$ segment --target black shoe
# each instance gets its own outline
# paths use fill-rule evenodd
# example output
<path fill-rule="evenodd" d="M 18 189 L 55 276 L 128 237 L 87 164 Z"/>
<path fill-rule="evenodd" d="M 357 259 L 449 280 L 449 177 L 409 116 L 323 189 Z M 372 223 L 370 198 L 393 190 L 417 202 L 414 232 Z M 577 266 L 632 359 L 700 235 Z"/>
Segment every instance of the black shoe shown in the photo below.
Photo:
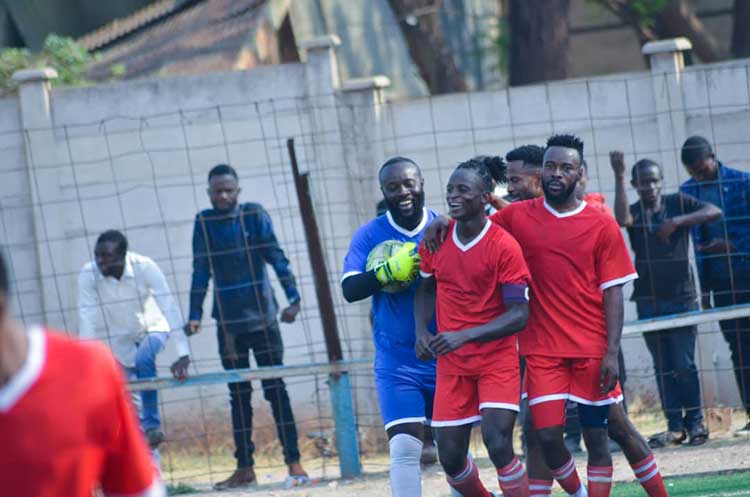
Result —
<path fill-rule="evenodd" d="M 688 430 L 688 445 L 693 446 L 697 446 L 705 444 L 709 438 L 709 432 L 703 424 L 698 424 L 700 425 L 695 426 Z"/>
<path fill-rule="evenodd" d="M 148 429 L 145 433 L 146 438 L 150 448 L 155 450 L 164 440 L 164 434 L 161 430 L 157 429 Z"/>
<path fill-rule="evenodd" d="M 734 436 L 737 437 L 750 437 L 750 422 L 748 422 L 745 426 L 734 432 Z"/>

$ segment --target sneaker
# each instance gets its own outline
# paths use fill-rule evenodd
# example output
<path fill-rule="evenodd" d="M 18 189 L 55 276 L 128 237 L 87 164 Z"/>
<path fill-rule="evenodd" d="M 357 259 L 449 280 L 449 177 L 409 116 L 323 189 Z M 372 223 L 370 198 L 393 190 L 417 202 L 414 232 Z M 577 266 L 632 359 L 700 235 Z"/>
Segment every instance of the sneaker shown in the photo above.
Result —
<path fill-rule="evenodd" d="M 164 434 L 161 430 L 157 429 L 148 429 L 145 433 L 146 438 L 150 448 L 155 450 L 164 440 Z"/>
<path fill-rule="evenodd" d="M 737 437 L 750 437 L 750 422 L 748 422 L 745 426 L 734 432 L 734 436 Z"/>
<path fill-rule="evenodd" d="M 256 476 L 252 467 L 237 468 L 231 476 L 225 480 L 214 484 L 214 490 L 225 490 L 239 488 L 243 488 L 248 486 L 257 484 Z"/>

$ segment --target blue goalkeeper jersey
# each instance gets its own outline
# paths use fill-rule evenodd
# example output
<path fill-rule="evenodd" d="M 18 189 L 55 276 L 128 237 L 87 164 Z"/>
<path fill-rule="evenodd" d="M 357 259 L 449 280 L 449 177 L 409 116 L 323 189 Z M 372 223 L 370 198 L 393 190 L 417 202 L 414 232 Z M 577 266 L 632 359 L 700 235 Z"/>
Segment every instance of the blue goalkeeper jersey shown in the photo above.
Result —
<path fill-rule="evenodd" d="M 407 289 L 398 293 L 376 292 L 372 298 L 372 306 L 374 325 L 373 333 L 376 352 L 376 369 L 409 366 L 420 370 L 434 369 L 434 362 L 422 362 L 415 357 L 414 297 L 419 278 Z M 342 281 L 351 276 L 365 272 L 368 255 L 374 247 L 385 240 L 398 240 L 404 242 L 413 242 L 420 245 L 425 227 L 438 215 L 433 211 L 424 208 L 424 215 L 421 223 L 413 231 L 408 231 L 396 224 L 389 212 L 372 220 L 358 229 L 352 240 L 344 261 Z M 435 332 L 434 317 L 430 326 L 430 331 Z"/>

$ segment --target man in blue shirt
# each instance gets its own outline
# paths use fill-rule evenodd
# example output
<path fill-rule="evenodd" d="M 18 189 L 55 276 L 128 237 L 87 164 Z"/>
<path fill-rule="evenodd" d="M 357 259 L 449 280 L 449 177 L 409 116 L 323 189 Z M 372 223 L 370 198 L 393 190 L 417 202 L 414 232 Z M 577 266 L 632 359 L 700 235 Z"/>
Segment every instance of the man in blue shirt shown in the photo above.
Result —
<path fill-rule="evenodd" d="M 435 361 L 419 361 L 415 353 L 414 296 L 417 285 L 416 281 L 403 292 L 389 293 L 380 290 L 389 282 L 378 268 L 368 271 L 366 267 L 368 255 L 374 247 L 386 240 L 397 240 L 418 245 L 426 226 L 436 215 L 424 207 L 423 179 L 418 166 L 410 158 L 394 157 L 380 168 L 379 179 L 387 211 L 358 229 L 353 238 L 345 258 L 341 283 L 344 297 L 349 303 L 372 297 L 373 323 L 375 349 L 375 379 L 381 414 L 389 440 L 391 463 L 391 487 L 393 497 L 417 497 L 421 496 L 420 459 L 424 437 L 424 425 L 431 417 L 435 385 Z M 420 267 L 415 250 L 401 264 L 411 265 L 416 270 Z"/>
<path fill-rule="evenodd" d="M 257 364 L 262 367 L 283 365 L 283 344 L 276 317 L 279 309 L 266 269 L 266 264 L 272 265 L 286 293 L 290 305 L 281 312 L 281 322 L 292 323 L 300 309 L 300 298 L 289 263 L 275 236 L 270 217 L 260 204 L 252 203 L 238 204 L 239 187 L 237 173 L 231 166 L 221 164 L 214 167 L 208 174 L 208 193 L 213 208 L 199 212 L 196 217 L 193 236 L 193 271 L 191 288 L 189 320 L 186 331 L 189 335 L 199 331 L 203 304 L 210 278 L 214 280 L 214 302 L 212 317 L 216 319 L 219 348 L 223 369 L 249 368 L 249 354 L 252 349 Z M 236 449 L 237 469 L 228 479 L 216 484 L 217 489 L 235 488 L 255 483 L 252 434 L 251 382 L 229 383 L 233 432 Z M 300 463 L 296 426 L 284 382 L 281 378 L 262 380 L 264 396 L 270 403 L 291 478 L 306 480 L 307 476 Z"/>
<path fill-rule="evenodd" d="M 693 227 L 692 232 L 704 308 L 710 308 L 712 295 L 716 307 L 750 303 L 750 174 L 726 166 L 716 159 L 709 142 L 702 136 L 692 136 L 685 141 L 681 153 L 681 160 L 692 178 L 681 185 L 681 191 L 698 199 L 718 206 L 724 212 L 724 217 L 715 222 Z M 750 317 L 720 321 L 721 330 L 729 346 L 742 402 L 748 416 L 748 423 L 734 434 L 741 436 L 750 436 Z"/>

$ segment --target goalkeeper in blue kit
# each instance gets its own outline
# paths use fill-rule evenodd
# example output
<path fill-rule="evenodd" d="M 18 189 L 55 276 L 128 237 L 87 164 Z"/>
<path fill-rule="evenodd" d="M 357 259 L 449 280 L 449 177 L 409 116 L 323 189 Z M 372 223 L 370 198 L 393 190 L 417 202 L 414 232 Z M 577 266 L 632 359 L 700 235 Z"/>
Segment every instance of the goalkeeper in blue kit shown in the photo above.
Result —
<path fill-rule="evenodd" d="M 375 351 L 375 380 L 382 418 L 389 440 L 391 463 L 391 487 L 393 497 L 417 497 L 421 496 L 420 463 L 426 425 L 431 418 L 435 385 L 435 361 L 420 362 L 415 353 L 415 328 L 413 314 L 413 305 L 419 267 L 419 257 L 416 250 L 426 226 L 436 217 L 436 213 L 424 207 L 423 179 L 419 167 L 411 159 L 396 156 L 384 163 L 379 172 L 379 180 L 387 211 L 358 229 L 353 238 L 345 258 L 341 283 L 344 297 L 349 303 L 372 297 L 373 322 Z M 402 242 L 400 248 L 394 248 L 389 258 L 386 251 L 380 264 L 368 267 L 368 258 L 377 246 L 386 241 Z M 434 321 L 430 331 L 435 332 Z"/>

